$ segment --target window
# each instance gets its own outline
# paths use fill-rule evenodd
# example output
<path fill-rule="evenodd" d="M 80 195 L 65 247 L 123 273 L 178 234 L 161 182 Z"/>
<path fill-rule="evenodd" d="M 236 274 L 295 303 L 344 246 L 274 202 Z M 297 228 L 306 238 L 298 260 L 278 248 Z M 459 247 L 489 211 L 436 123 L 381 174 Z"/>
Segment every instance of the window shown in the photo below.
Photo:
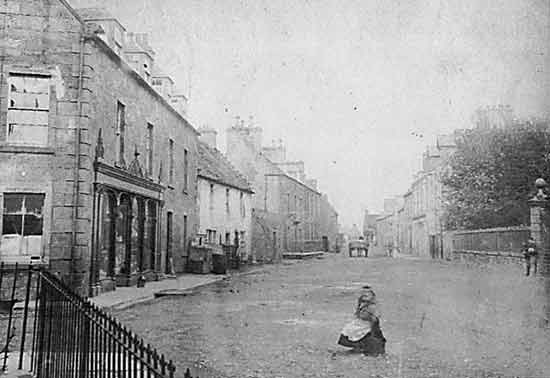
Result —
<path fill-rule="evenodd" d="M 118 141 L 118 164 L 123 167 L 127 166 L 126 165 L 124 157 L 125 153 L 125 105 L 120 102 L 117 102 L 117 128 L 116 132 Z"/>
<path fill-rule="evenodd" d="M 245 231 L 240 231 L 239 234 L 239 241 L 240 247 L 244 247 L 246 245 L 245 240 Z"/>
<path fill-rule="evenodd" d="M 10 74 L 8 79 L 9 89 L 9 96 L 7 118 L 7 142 L 14 144 L 41 146 L 47 145 L 48 135 L 48 121 L 50 101 L 49 85 L 51 77 L 42 75 L 28 75 Z"/>
<path fill-rule="evenodd" d="M 206 229 L 207 235 L 207 242 L 210 243 L 215 244 L 217 239 L 217 234 L 216 230 L 212 230 L 208 229 L 207 231 Z"/>
<path fill-rule="evenodd" d="M 43 216 L 44 194 L 5 193 L 3 199 L 2 232 L 0 242 L 0 255 L 5 256 L 27 256 L 39 258 L 41 256 L 43 228 Z"/>
<path fill-rule="evenodd" d="M 184 187 L 183 189 L 186 193 L 188 189 L 188 171 L 189 167 L 188 156 L 188 152 L 185 148 L 184 153 L 184 183 Z"/>
<path fill-rule="evenodd" d="M 245 218 L 244 217 L 246 216 L 246 212 L 244 198 L 244 194 L 242 191 L 240 194 L 240 207 L 241 217 Z"/>
<path fill-rule="evenodd" d="M 146 148 L 147 156 L 147 171 L 149 176 L 153 176 L 153 125 L 149 123 L 148 122 L 147 129 L 147 144 Z"/>
<path fill-rule="evenodd" d="M 230 214 L 230 202 L 229 204 L 230 196 L 230 189 L 226 189 L 226 201 L 225 199 L 226 213 L 229 214 Z"/>
<path fill-rule="evenodd" d="M 174 141 L 171 139 L 169 139 L 169 184 L 173 184 L 174 174 Z"/>
<path fill-rule="evenodd" d="M 210 184 L 209 201 L 209 210 L 212 211 L 213 211 L 214 207 L 214 184 Z"/>

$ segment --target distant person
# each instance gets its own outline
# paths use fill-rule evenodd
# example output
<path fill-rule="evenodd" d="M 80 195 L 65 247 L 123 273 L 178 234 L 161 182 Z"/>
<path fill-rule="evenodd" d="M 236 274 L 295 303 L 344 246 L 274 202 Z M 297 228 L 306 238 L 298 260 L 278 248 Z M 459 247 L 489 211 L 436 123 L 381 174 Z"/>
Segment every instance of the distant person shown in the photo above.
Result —
<path fill-rule="evenodd" d="M 380 328 L 379 319 L 376 308 L 376 295 L 370 286 L 363 286 L 363 293 L 359 296 L 355 314 L 355 319 L 343 328 L 339 337 L 338 344 L 352 349 L 363 354 L 371 356 L 376 356 L 385 354 L 385 345 L 386 341 Z"/>
<path fill-rule="evenodd" d="M 533 275 L 537 273 L 537 259 L 538 255 L 536 243 L 532 236 L 531 236 L 525 244 L 524 242 L 523 251 L 524 258 L 525 264 L 525 276 Z"/>

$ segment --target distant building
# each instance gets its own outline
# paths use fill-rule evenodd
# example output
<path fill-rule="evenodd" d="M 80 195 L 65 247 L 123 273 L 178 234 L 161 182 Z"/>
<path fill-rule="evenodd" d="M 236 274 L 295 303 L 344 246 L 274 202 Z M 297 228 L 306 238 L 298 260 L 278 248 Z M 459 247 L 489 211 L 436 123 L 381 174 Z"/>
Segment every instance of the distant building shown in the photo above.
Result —
<path fill-rule="evenodd" d="M 514 113 L 512 107 L 508 105 L 498 105 L 496 106 L 490 106 L 478 109 L 474 112 L 473 121 L 476 129 L 504 129 L 514 125 Z"/>
<path fill-rule="evenodd" d="M 376 244 L 376 220 L 381 216 L 378 214 L 370 214 L 368 210 L 365 210 L 363 222 L 363 236 L 368 243 L 372 245 Z"/>
<path fill-rule="evenodd" d="M 323 244 L 323 250 L 328 251 L 335 252 L 337 247 L 337 239 L 339 231 L 338 220 L 338 214 L 337 212 L 330 202 L 327 195 L 323 194 L 321 198 L 320 215 L 320 233 L 322 238 Z"/>
<path fill-rule="evenodd" d="M 198 188 L 199 234 L 208 243 L 222 245 L 235 245 L 239 247 L 239 254 L 242 261 L 255 260 L 251 254 L 251 222 L 253 190 L 245 178 L 236 170 L 216 147 L 215 130 L 208 128 L 199 129 L 201 141 L 198 146 L 199 154 Z"/>
<path fill-rule="evenodd" d="M 262 129 L 254 125 L 251 119 L 246 127 L 243 119 L 237 119 L 235 124 L 227 130 L 227 158 L 246 178 L 251 184 L 255 192 L 252 199 L 252 254 L 260 261 L 278 260 L 284 251 L 310 251 L 323 249 L 321 229 L 322 220 L 321 209 L 322 195 L 317 189 L 315 180 L 309 180 L 305 175 L 303 162 L 286 163 L 286 151 L 281 142 L 270 147 L 262 147 Z"/>
<path fill-rule="evenodd" d="M 466 131 L 457 130 L 451 134 L 445 135 L 438 135 L 435 146 L 428 146 L 422 156 L 422 170 L 415 174 L 409 190 L 400 198 L 390 198 L 384 200 L 384 212 L 377 220 L 377 242 L 386 248 L 396 248 L 402 253 L 410 254 L 427 257 L 441 257 L 443 238 L 443 212 L 444 190 L 441 179 L 444 170 L 448 163 L 449 159 L 457 148 L 457 143 Z"/>

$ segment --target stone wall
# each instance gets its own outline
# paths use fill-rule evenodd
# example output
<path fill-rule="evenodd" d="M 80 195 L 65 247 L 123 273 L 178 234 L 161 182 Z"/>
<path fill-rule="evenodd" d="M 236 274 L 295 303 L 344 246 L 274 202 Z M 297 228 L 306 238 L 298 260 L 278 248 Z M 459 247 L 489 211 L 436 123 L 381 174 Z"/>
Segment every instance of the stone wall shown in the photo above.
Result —
<path fill-rule="evenodd" d="M 456 261 L 468 264 L 481 265 L 507 265 L 516 267 L 519 271 L 523 269 L 524 260 L 522 253 L 504 252 L 469 251 L 453 251 L 453 260 Z"/>
<path fill-rule="evenodd" d="M 83 98 L 80 109 L 77 100 L 79 80 L 79 59 L 81 52 L 85 56 L 90 53 L 90 46 L 80 44 L 83 25 L 73 12 L 58 0 L 32 0 L 24 1 L 6 0 L 0 5 L 4 26 L 0 31 L 3 48 L 3 62 L 0 74 L 0 125 L 0 188 L 0 193 L 21 192 L 44 194 L 43 231 L 41 254 L 54 272 L 62 272 L 67 280 L 71 268 L 77 281 L 85 279 L 87 267 L 84 257 L 89 246 L 86 235 L 89 231 L 90 213 L 85 207 L 91 200 L 90 186 L 83 183 L 91 180 L 91 161 L 85 157 L 90 151 L 90 141 L 88 131 L 89 97 Z M 47 143 L 41 146 L 13 145 L 6 134 L 7 101 L 9 96 L 8 78 L 12 73 L 45 75 L 50 77 L 50 100 L 48 116 L 48 132 Z M 88 85 L 91 70 L 90 66 L 84 66 L 81 81 L 83 88 Z M 75 171 L 78 128 L 82 130 L 78 141 L 81 157 L 80 166 Z M 76 246 L 72 249 L 73 230 L 76 236 Z M 74 181 L 78 173 L 78 189 Z M 78 193 L 78 204 L 74 195 Z"/>
<path fill-rule="evenodd" d="M 521 269 L 523 262 L 523 256 L 522 252 L 523 244 L 530 237 L 530 228 L 525 226 L 507 227 L 488 229 L 461 231 L 456 231 L 452 233 L 452 258 L 456 261 L 479 264 L 489 264 L 493 265 L 497 264 L 514 265 Z"/>
<path fill-rule="evenodd" d="M 173 213 L 173 247 L 174 267 L 176 272 L 183 272 L 185 268 L 188 241 L 198 232 L 197 185 L 198 134 L 190 124 L 161 97 L 152 87 L 117 56 L 100 40 L 96 40 L 93 46 L 93 53 L 88 60 L 94 69 L 92 92 L 91 110 L 93 117 L 89 123 L 94 145 L 101 127 L 104 150 L 104 161 L 113 166 L 117 162 L 116 129 L 117 101 L 125 104 L 126 128 L 126 140 L 125 159 L 128 165 L 133 159 L 135 151 L 140 152 L 139 159 L 142 167 L 145 167 L 147 135 L 148 124 L 153 126 L 153 180 L 160 178 L 161 183 L 165 185 L 164 198 L 165 203 L 161 216 L 161 233 L 159 237 L 162 257 L 166 249 L 166 219 L 168 211 Z M 170 165 L 169 146 L 170 140 L 174 141 L 174 155 L 173 178 L 170 182 L 169 173 Z M 188 150 L 188 187 L 184 188 L 184 150 Z M 184 217 L 187 216 L 187 240 L 184 240 Z"/>
<path fill-rule="evenodd" d="M 0 15 L 5 26 L 0 31 L 3 48 L 3 62 L 0 74 L 0 125 L 7 125 L 8 79 L 11 73 L 41 75 L 50 77 L 50 96 L 47 144 L 39 146 L 15 145 L 7 139 L 6 126 L 0 126 L 0 206 L 4 192 L 23 192 L 44 194 L 42 256 L 53 272 L 59 272 L 63 280 L 83 289 L 82 293 L 86 295 L 91 266 L 94 165 L 95 151 L 101 127 L 106 164 L 113 164 L 116 156 L 115 137 L 117 100 L 126 105 L 126 162 L 131 162 L 137 149 L 141 166 L 145 167 L 146 136 L 148 124 L 153 124 L 154 157 L 153 168 L 155 178 L 161 177 L 162 183 L 168 187 L 164 193 L 164 204 L 158 238 L 160 253 L 166 251 L 166 214 L 173 211 L 173 254 L 176 273 L 184 271 L 186 242 L 198 231 L 198 218 L 196 206 L 197 134 L 193 127 L 101 40 L 94 32 L 94 27 L 83 23 L 80 17 L 64 0 L 5 0 L 0 5 Z M 174 181 L 168 182 L 169 159 L 168 150 L 169 138 L 175 142 Z M 184 162 L 182 157 L 184 148 L 189 152 L 188 187 L 184 188 Z M 187 240 L 184 240 L 183 217 L 187 217 Z"/>

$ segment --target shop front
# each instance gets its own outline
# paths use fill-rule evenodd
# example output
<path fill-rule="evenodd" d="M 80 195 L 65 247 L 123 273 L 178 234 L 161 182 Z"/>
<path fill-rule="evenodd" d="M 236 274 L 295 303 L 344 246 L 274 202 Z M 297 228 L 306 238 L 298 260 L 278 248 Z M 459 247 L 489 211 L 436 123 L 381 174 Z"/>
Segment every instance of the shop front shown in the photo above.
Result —
<path fill-rule="evenodd" d="M 148 280 L 157 280 L 162 269 L 162 253 L 159 242 L 161 227 L 160 221 L 162 212 L 164 186 L 144 177 L 137 156 L 128 169 L 111 166 L 99 161 L 94 164 L 95 170 L 92 239 L 92 257 L 90 275 L 90 287 L 91 295 L 96 295 L 101 292 L 113 290 L 118 286 L 133 286 Z"/>

